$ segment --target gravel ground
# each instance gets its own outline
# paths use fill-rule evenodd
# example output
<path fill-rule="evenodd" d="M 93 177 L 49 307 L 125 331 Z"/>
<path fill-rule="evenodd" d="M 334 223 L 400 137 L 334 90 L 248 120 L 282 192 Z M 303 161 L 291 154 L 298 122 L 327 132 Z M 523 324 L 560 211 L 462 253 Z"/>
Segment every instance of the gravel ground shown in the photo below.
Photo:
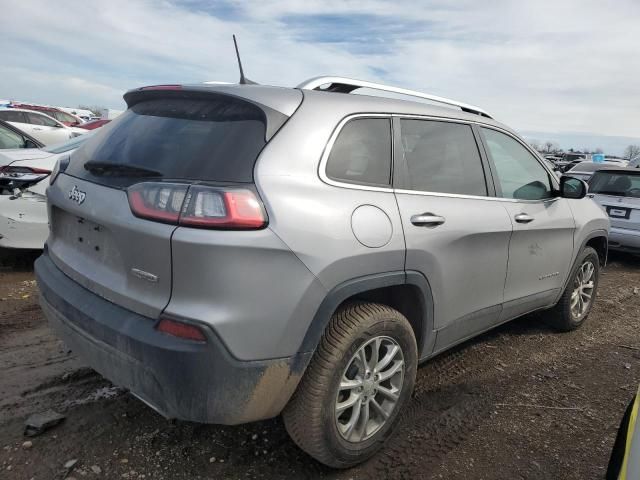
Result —
<path fill-rule="evenodd" d="M 603 479 L 615 433 L 625 407 L 640 383 L 640 258 L 614 254 L 601 279 L 599 297 L 587 323 L 577 333 L 557 334 L 545 325 L 545 313 L 528 316 L 497 329 L 436 358 L 420 368 L 413 401 L 404 414 L 399 431 L 385 449 L 368 463 L 347 471 L 332 471 L 318 464 L 297 449 L 287 437 L 280 418 L 233 428 L 167 421 L 133 397 L 115 387 L 88 368 L 59 342 L 49 329 L 37 305 L 37 291 L 28 256 L 12 267 L 0 267 L 0 479 L 125 478 L 134 479 L 319 478 L 363 479 L 367 478 L 522 479 Z M 24 420 L 31 414 L 49 409 L 66 414 L 65 422 L 30 440 L 23 436 Z"/>

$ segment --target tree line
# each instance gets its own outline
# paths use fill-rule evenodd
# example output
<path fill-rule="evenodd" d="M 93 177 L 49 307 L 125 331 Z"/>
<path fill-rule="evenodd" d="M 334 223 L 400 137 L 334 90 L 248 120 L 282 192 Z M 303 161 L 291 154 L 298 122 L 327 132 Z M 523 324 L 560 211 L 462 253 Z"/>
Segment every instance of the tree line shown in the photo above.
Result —
<path fill-rule="evenodd" d="M 534 139 L 529 141 L 529 145 L 537 151 L 546 154 L 561 154 L 565 152 L 557 143 L 549 140 L 542 142 Z M 626 160 L 632 160 L 640 156 L 640 145 L 630 145 L 625 148 L 622 158 Z M 591 149 L 587 147 L 584 147 L 578 150 L 571 148 L 567 152 L 576 152 L 588 154 L 599 154 L 604 153 L 602 148 Z"/>

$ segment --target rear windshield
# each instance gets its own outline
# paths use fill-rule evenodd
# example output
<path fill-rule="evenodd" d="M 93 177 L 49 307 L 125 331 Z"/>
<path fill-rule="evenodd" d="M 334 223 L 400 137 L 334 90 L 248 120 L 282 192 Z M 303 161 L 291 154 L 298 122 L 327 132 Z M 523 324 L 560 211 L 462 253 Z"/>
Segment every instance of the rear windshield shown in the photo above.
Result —
<path fill-rule="evenodd" d="M 123 187 L 140 180 L 139 174 L 132 178 L 127 178 L 127 173 L 135 169 L 157 172 L 163 179 L 196 180 L 243 183 L 253 182 L 253 168 L 258 155 L 265 145 L 266 117 L 260 108 L 248 102 L 225 96 L 212 96 L 208 98 L 164 98 L 147 100 L 136 104 L 100 130 L 74 153 L 66 173 L 81 178 L 98 183 Z M 101 169 L 102 173 L 91 172 L 84 167 L 97 162 L 108 167 Z M 110 164 L 114 164 L 112 173 L 108 173 Z"/>
<path fill-rule="evenodd" d="M 607 172 L 601 171 L 595 173 L 589 185 L 589 192 L 610 195 L 626 197 L 640 198 L 640 174 L 617 172 Z"/>

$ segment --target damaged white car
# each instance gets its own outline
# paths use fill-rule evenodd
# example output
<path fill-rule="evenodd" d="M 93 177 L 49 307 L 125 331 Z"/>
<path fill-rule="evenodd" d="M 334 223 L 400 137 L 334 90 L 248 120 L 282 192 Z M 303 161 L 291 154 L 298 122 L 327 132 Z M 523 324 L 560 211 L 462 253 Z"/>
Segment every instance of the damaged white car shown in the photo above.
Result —
<path fill-rule="evenodd" d="M 48 223 L 45 192 L 48 185 L 48 179 L 58 160 L 68 156 L 93 134 L 89 133 L 64 143 L 40 149 L 9 149 L 0 151 L 0 248 L 17 249 L 42 249 L 48 235 Z"/>

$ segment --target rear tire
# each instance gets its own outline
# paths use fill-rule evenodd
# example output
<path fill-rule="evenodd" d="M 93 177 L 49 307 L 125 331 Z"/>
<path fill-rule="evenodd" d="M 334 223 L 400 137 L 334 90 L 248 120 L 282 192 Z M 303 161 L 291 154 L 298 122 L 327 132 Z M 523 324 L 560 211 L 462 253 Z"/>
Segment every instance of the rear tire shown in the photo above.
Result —
<path fill-rule="evenodd" d="M 595 301 L 598 285 L 600 264 L 597 252 L 592 247 L 586 247 L 580 254 L 576 263 L 577 267 L 574 271 L 560 300 L 549 312 L 549 323 L 555 328 L 560 331 L 566 332 L 574 330 L 580 327 L 589 315 Z"/>
<path fill-rule="evenodd" d="M 414 333 L 407 319 L 397 311 L 384 305 L 369 303 L 348 305 L 334 314 L 293 397 L 283 412 L 285 426 L 290 436 L 299 447 L 320 462 L 335 468 L 345 468 L 363 462 L 379 450 L 393 431 L 399 419 L 398 413 L 409 399 L 414 387 L 417 363 L 417 348 Z"/>

